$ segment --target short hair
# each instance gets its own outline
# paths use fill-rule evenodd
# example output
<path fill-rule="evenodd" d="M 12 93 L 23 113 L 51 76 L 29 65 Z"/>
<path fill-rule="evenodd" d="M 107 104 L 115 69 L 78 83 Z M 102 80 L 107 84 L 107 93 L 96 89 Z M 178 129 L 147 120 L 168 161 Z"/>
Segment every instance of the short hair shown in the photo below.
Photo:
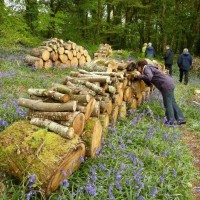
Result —
<path fill-rule="evenodd" d="M 187 47 L 186 49 L 185 47 L 183 50 L 183 53 L 187 53 L 188 51 Z"/>
<path fill-rule="evenodd" d="M 140 66 L 143 67 L 148 64 L 146 60 L 144 58 L 143 60 L 139 60 L 136 65 L 138 66 L 136 67 Z"/>
<path fill-rule="evenodd" d="M 147 44 L 150 46 L 152 46 L 152 43 L 150 42 Z"/>

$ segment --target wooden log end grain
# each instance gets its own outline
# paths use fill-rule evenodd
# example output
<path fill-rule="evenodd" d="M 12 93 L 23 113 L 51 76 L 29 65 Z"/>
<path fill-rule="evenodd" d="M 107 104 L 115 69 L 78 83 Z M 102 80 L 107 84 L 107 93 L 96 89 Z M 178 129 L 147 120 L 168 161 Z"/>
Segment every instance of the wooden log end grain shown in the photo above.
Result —
<path fill-rule="evenodd" d="M 0 136 L 0 166 L 3 171 L 13 176 L 22 181 L 24 177 L 32 174 L 36 174 L 36 184 L 40 184 L 43 194 L 44 192 L 47 196 L 51 194 L 51 192 L 55 191 L 60 184 L 62 180 L 67 178 L 79 167 L 81 162 L 80 158 L 85 157 L 85 146 L 79 136 L 75 135 L 74 139 L 68 140 L 63 138 L 58 135 L 48 131 L 44 129 L 39 129 L 35 126 L 30 124 L 29 121 L 23 120 L 14 123 L 2 132 Z"/>

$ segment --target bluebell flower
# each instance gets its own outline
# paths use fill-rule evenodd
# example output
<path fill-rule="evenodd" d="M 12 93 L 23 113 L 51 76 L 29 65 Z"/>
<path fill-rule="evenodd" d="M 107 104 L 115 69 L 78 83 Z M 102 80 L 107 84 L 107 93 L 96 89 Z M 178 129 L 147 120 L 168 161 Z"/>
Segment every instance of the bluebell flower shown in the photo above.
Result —
<path fill-rule="evenodd" d="M 155 187 L 152 192 L 152 197 L 155 198 L 156 194 L 157 196 L 158 190 L 155 188 L 157 187 Z"/>
<path fill-rule="evenodd" d="M 65 179 L 61 181 L 61 184 L 65 187 L 69 187 L 69 183 L 67 179 Z"/>

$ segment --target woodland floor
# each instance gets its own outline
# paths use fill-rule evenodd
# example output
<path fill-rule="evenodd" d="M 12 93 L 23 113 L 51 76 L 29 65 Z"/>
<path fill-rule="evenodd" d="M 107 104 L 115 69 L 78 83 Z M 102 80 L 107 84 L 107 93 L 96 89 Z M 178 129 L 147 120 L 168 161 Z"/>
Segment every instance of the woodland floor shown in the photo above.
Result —
<path fill-rule="evenodd" d="M 194 159 L 194 165 L 198 173 L 199 176 L 200 172 L 200 137 L 194 133 L 187 130 L 185 130 L 185 134 L 184 135 L 183 140 L 188 147 Z M 199 200 L 200 198 L 200 179 L 198 175 L 197 177 L 194 181 L 193 179 L 192 188 L 192 193 L 194 200 Z"/>

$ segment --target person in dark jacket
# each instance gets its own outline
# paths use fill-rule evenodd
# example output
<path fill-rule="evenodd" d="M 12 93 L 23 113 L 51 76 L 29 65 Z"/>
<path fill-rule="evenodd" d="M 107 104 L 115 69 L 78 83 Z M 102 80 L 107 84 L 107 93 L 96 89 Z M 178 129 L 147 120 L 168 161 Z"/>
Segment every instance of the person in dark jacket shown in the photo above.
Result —
<path fill-rule="evenodd" d="M 189 71 L 192 65 L 192 57 L 189 52 L 187 48 L 184 48 L 183 53 L 179 56 L 178 61 L 177 63 L 179 68 L 180 74 L 179 73 L 180 77 L 179 81 L 182 82 L 183 77 L 184 75 L 184 84 L 187 85 L 188 83 L 188 81 Z"/>
<path fill-rule="evenodd" d="M 177 103 L 176 103 L 174 95 L 174 89 L 175 87 L 174 82 L 172 77 L 165 74 L 156 67 L 157 66 L 152 65 L 148 65 L 146 60 L 139 60 L 136 65 L 137 69 L 140 73 L 137 74 L 137 79 L 142 80 L 146 83 L 149 84 L 153 84 L 161 93 L 163 98 L 163 102 L 165 109 L 166 118 L 167 118 L 166 124 L 173 125 L 175 120 L 177 120 L 177 125 L 185 124 L 186 122 L 181 110 Z"/>
<path fill-rule="evenodd" d="M 172 72 L 173 58 L 173 53 L 169 45 L 166 45 L 166 51 L 163 57 L 165 62 L 165 66 L 168 71 L 169 69 L 169 75 L 172 76 Z"/>
<path fill-rule="evenodd" d="M 146 46 L 145 57 L 150 58 L 154 58 L 155 56 L 155 51 L 153 45 L 152 47 L 152 43 L 148 43 L 148 44 L 147 48 Z"/>

